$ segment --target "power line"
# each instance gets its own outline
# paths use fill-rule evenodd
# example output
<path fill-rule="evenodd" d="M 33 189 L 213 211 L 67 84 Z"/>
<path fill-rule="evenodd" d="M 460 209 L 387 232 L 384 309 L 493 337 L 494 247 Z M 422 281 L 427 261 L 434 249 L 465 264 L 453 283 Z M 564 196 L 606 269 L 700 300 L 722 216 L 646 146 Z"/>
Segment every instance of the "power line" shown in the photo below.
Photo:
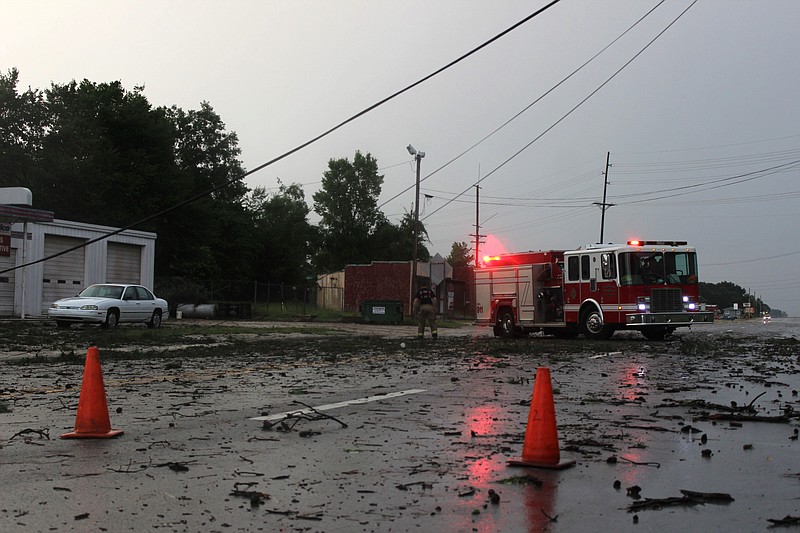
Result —
<path fill-rule="evenodd" d="M 593 56 L 586 61 L 561 80 L 555 85 L 542 94 L 520 111 L 507 120 L 490 133 L 421 179 L 420 181 L 424 181 L 436 174 L 462 157 L 504 128 L 560 86 L 585 67 L 630 31 L 666 1 L 662 0 L 652 8 L 631 26 L 609 43 Z M 416 186 L 412 185 L 393 196 L 378 206 L 379 209 Z M 476 183 L 470 186 L 467 190 L 480 183 L 483 178 Z M 435 212 L 428 216 L 432 216 Z"/>
<path fill-rule="evenodd" d="M 369 106 L 313 138 L 254 168 L 236 177 L 230 178 L 222 183 L 172 206 L 131 224 L 46 257 L 0 271 L 0 274 L 40 263 L 60 256 L 103 240 L 145 223 L 190 204 L 249 176 L 265 168 L 274 164 L 318 141 L 357 119 L 452 67 L 503 37 L 526 23 L 562 0 L 552 0 L 551 2 L 449 63 L 398 91 Z"/>
<path fill-rule="evenodd" d="M 601 84 L 560 118 L 536 137 L 475 183 L 460 193 L 465 194 L 472 187 L 480 183 L 498 171 L 558 125 L 598 92 L 628 66 L 646 50 L 661 36 L 679 20 L 690 8 L 696 4 L 697 0 L 695 0 L 685 9 L 671 22 L 639 51 Z M 425 217 L 427 219 L 448 205 L 448 202 Z"/>

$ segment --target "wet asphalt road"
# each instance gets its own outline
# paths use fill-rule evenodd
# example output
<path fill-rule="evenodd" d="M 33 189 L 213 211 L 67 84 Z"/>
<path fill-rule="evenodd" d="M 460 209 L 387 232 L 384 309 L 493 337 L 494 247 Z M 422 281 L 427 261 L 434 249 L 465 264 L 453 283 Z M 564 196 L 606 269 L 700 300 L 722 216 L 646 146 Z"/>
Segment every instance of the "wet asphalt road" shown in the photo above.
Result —
<path fill-rule="evenodd" d="M 111 440 L 61 440 L 57 436 L 73 429 L 83 366 L 56 362 L 21 365 L 1 363 L 0 399 L 11 411 L 0 415 L 0 523 L 4 531 L 653 531 L 767 531 L 777 519 L 800 516 L 800 444 L 797 439 L 800 379 L 800 321 L 789 319 L 768 323 L 733 321 L 681 332 L 670 342 L 652 343 L 636 335 L 619 335 L 605 344 L 535 338 L 509 341 L 491 338 L 487 329 L 445 330 L 436 344 L 413 341 L 413 327 L 342 326 L 335 354 L 326 337 L 291 335 L 282 349 L 243 351 L 238 355 L 102 361 L 111 425 L 126 432 Z M 510 467 L 505 462 L 521 453 L 537 367 L 550 368 L 562 458 L 576 459 L 578 465 L 563 472 Z M 733 401 L 738 408 L 752 403 L 758 417 L 785 417 L 771 422 L 714 420 L 714 415 L 730 415 Z M 275 421 L 281 413 L 368 398 L 373 401 L 346 404 L 305 417 Z M 733 501 L 681 502 L 682 490 L 730 495 Z M 634 508 L 649 499 L 664 499 L 660 508 Z"/>

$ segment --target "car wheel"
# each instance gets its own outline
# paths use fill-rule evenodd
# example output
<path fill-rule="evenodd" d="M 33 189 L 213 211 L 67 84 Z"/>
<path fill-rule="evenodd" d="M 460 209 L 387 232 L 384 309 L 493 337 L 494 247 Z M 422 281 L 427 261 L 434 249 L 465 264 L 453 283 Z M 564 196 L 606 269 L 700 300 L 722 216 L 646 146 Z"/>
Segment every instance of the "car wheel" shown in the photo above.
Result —
<path fill-rule="evenodd" d="M 147 323 L 147 327 L 152 329 L 156 329 L 160 328 L 162 321 L 162 315 L 160 310 L 155 310 L 150 321 Z"/>
<path fill-rule="evenodd" d="M 60 328 L 70 328 L 71 324 L 70 322 L 66 321 L 56 321 L 57 326 Z"/>
<path fill-rule="evenodd" d="M 107 314 L 105 321 L 102 326 L 106 328 L 114 328 L 118 326 L 119 322 L 119 311 L 114 309 L 110 309 Z"/>

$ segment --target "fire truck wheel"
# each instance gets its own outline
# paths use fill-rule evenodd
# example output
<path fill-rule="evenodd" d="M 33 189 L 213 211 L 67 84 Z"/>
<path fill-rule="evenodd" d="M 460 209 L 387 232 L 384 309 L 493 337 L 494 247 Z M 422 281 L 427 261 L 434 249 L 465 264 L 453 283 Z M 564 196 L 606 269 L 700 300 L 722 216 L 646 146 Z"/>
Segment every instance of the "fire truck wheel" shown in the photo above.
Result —
<path fill-rule="evenodd" d="M 613 335 L 614 329 L 603 323 L 601 312 L 595 308 L 591 308 L 583 311 L 580 322 L 583 335 L 588 339 L 599 340 L 609 339 Z"/>
<path fill-rule="evenodd" d="M 498 323 L 495 327 L 495 336 L 499 332 L 501 337 L 515 337 L 519 336 L 519 331 L 515 323 L 513 312 L 507 308 L 500 311 L 499 316 Z"/>

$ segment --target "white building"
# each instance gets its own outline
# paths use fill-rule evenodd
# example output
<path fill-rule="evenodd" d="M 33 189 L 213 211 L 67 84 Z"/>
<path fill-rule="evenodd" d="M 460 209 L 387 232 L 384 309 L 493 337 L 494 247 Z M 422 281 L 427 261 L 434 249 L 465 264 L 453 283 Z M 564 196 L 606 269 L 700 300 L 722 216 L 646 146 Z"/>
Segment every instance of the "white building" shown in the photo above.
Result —
<path fill-rule="evenodd" d="M 3 242 L 10 242 L 10 246 L 0 246 L 0 316 L 28 316 L 45 315 L 51 302 L 64 297 L 73 296 L 92 283 L 137 283 L 153 289 L 156 233 L 127 230 L 108 236 L 118 228 L 61 220 L 26 222 L 8 222 L 12 218 L 0 208 L 0 233 L 11 234 Z M 28 234 L 23 246 L 23 231 Z M 9 211 L 19 209 L 7 205 Z M 67 250 L 71 251 L 45 260 Z"/>

